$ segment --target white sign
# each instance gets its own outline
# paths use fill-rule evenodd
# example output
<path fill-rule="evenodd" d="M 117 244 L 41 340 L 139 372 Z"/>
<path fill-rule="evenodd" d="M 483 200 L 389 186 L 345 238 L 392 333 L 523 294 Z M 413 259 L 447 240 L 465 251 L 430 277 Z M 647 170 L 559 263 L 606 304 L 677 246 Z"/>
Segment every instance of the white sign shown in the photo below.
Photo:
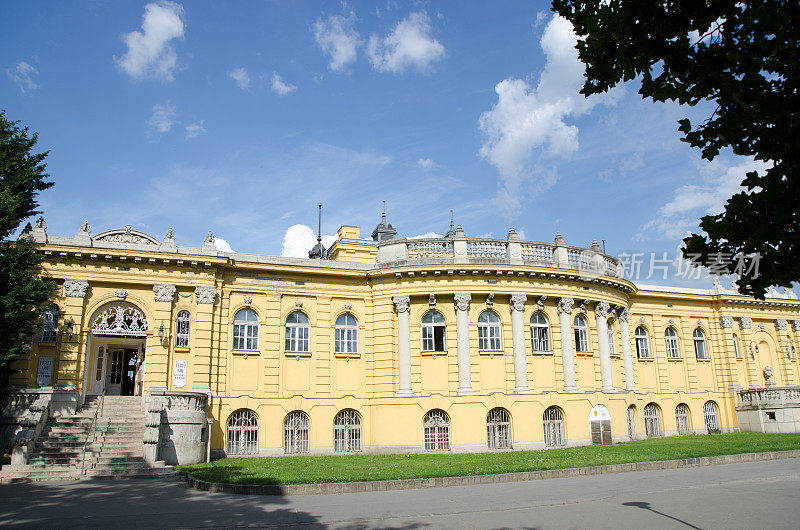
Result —
<path fill-rule="evenodd" d="M 610 421 L 610 414 L 608 410 L 605 406 L 601 405 L 596 405 L 591 409 L 590 414 L 590 421 Z"/>
<path fill-rule="evenodd" d="M 53 357 L 40 357 L 39 360 L 37 376 L 37 384 L 40 386 L 49 386 L 51 381 Z"/>
<path fill-rule="evenodd" d="M 187 360 L 175 360 L 175 365 L 173 375 L 173 383 L 174 387 L 179 388 L 183 388 L 186 384 L 187 370 Z"/>

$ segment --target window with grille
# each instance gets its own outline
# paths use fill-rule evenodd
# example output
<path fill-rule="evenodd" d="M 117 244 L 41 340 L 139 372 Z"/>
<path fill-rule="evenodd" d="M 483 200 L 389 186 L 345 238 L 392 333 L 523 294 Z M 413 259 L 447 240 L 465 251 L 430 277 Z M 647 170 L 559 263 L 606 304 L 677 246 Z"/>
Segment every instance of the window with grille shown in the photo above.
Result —
<path fill-rule="evenodd" d="M 356 452 L 361 451 L 361 419 L 359 415 L 355 410 L 350 409 L 346 409 L 339 412 L 334 419 L 334 450 L 337 452 Z"/>
<path fill-rule="evenodd" d="M 704 405 L 703 409 L 705 426 L 709 434 L 716 433 L 720 433 L 721 431 L 718 408 L 717 404 L 713 401 L 707 401 Z"/>
<path fill-rule="evenodd" d="M 478 323 L 479 351 L 501 351 L 501 327 L 499 318 L 493 311 L 485 311 L 479 316 Z"/>
<path fill-rule="evenodd" d="M 179 348 L 189 348 L 190 328 L 190 312 L 183 310 L 178 313 L 176 320 L 176 339 L 175 346 Z"/>
<path fill-rule="evenodd" d="M 550 352 L 549 333 L 549 324 L 545 315 L 540 312 L 536 312 L 531 317 L 531 337 L 532 343 L 531 348 L 533 352 Z"/>
<path fill-rule="evenodd" d="M 577 315 L 574 320 L 573 326 L 574 332 L 575 348 L 576 352 L 589 352 L 588 337 L 588 328 L 585 320 L 581 315 Z"/>
<path fill-rule="evenodd" d="M 238 311 L 235 315 L 233 329 L 233 350 L 244 350 L 249 351 L 258 350 L 259 323 L 258 316 L 253 310 L 246 308 Z"/>
<path fill-rule="evenodd" d="M 286 416 L 284 423 L 284 454 L 291 454 L 309 453 L 309 431 L 310 424 L 307 414 L 301 411 L 295 411 Z"/>
<path fill-rule="evenodd" d="M 335 353 L 347 353 L 358 354 L 358 322 L 355 317 L 348 313 L 344 313 L 337 318 L 335 324 Z"/>
<path fill-rule="evenodd" d="M 59 307 L 55 304 L 50 304 L 44 311 L 42 316 L 43 320 L 41 336 L 41 342 L 51 343 L 56 342 L 57 338 L 58 324 L 60 312 Z"/>
<path fill-rule="evenodd" d="M 617 356 L 616 349 L 615 333 L 612 319 L 608 319 L 607 324 L 607 332 L 608 338 L 609 354 L 612 356 Z"/>
<path fill-rule="evenodd" d="M 686 404 L 680 403 L 676 408 L 676 422 L 677 430 L 679 435 L 685 435 L 690 433 L 691 428 L 689 408 Z"/>
<path fill-rule="evenodd" d="M 666 353 L 667 358 L 680 358 L 680 353 L 679 346 L 676 331 L 672 328 L 667 328 L 665 331 Z"/>
<path fill-rule="evenodd" d="M 741 359 L 741 353 L 740 353 L 738 337 L 736 334 L 733 334 L 733 347 L 736 360 L 737 359 Z"/>
<path fill-rule="evenodd" d="M 310 331 L 310 322 L 308 317 L 301 311 L 294 311 L 287 317 L 285 329 L 285 352 L 310 352 L 310 347 L 309 335 Z"/>
<path fill-rule="evenodd" d="M 708 358 L 706 346 L 705 336 L 703 332 L 700 328 L 696 328 L 693 333 L 694 347 L 697 360 L 698 359 L 704 360 Z"/>
<path fill-rule="evenodd" d="M 563 411 L 558 407 L 552 406 L 546 409 L 543 416 L 544 440 L 546 446 L 550 447 L 565 446 Z"/>
<path fill-rule="evenodd" d="M 506 449 L 511 448 L 510 415 L 506 409 L 500 408 L 495 408 L 490 411 L 487 417 L 487 444 L 489 449 Z"/>
<path fill-rule="evenodd" d="M 422 349 L 423 352 L 442 352 L 446 350 L 445 344 L 446 328 L 445 320 L 442 314 L 437 311 L 429 311 L 423 317 L 421 325 Z"/>
<path fill-rule="evenodd" d="M 656 437 L 661 436 L 661 424 L 660 411 L 657 405 L 653 403 L 648 403 L 644 409 L 645 432 L 648 437 Z"/>
<path fill-rule="evenodd" d="M 636 409 L 635 405 L 630 405 L 627 410 L 627 419 L 628 435 L 631 440 L 635 440 L 636 436 Z"/>
<path fill-rule="evenodd" d="M 229 418 L 227 425 L 227 450 L 228 454 L 258 454 L 258 420 L 254 412 L 246 409 L 242 409 L 233 413 Z"/>
<path fill-rule="evenodd" d="M 425 416 L 423 421 L 424 433 L 424 446 L 426 451 L 445 451 L 450 449 L 449 438 L 449 416 L 442 410 L 436 409 L 428 412 Z"/>
<path fill-rule="evenodd" d="M 635 333 L 635 341 L 637 354 L 637 358 L 642 359 L 647 359 L 651 358 L 649 348 L 649 339 L 648 334 L 646 330 L 643 326 L 637 326 Z"/>

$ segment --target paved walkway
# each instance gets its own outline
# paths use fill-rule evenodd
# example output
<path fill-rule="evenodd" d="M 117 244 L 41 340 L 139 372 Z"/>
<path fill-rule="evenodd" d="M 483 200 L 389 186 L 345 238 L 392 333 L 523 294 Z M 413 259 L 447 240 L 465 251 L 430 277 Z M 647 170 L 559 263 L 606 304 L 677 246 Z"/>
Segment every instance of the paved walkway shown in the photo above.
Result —
<path fill-rule="evenodd" d="M 128 528 L 211 527 L 227 526 L 341 528 L 655 528 L 800 528 L 800 458 L 775 461 L 487 485 L 401 491 L 290 497 L 242 496 L 201 492 L 172 481 L 152 480 L 0 485 L 0 526 Z"/>

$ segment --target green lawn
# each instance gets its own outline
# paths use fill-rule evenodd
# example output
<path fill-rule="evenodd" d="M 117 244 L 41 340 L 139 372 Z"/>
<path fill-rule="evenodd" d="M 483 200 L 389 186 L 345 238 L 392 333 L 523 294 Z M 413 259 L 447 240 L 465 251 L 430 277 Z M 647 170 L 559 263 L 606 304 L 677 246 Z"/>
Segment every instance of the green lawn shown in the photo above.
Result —
<path fill-rule="evenodd" d="M 590 446 L 534 451 L 459 454 L 420 454 L 378 455 L 358 454 L 327 456 L 307 456 L 260 458 L 226 458 L 209 463 L 177 467 L 204 481 L 240 484 L 257 484 L 280 485 L 337 482 L 345 482 L 478 475 L 555 469 L 660 460 L 667 460 L 716 455 L 800 449 L 800 434 L 727 433 L 728 434 L 669 437 L 617 444 L 612 446 Z"/>

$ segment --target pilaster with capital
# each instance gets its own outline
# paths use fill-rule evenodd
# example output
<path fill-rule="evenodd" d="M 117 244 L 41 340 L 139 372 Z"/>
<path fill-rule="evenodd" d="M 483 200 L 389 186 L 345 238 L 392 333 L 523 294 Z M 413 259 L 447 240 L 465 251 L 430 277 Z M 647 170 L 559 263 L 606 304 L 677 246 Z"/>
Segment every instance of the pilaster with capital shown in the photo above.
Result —
<path fill-rule="evenodd" d="M 457 352 L 458 374 L 459 385 L 458 390 L 458 395 L 474 395 L 471 383 L 471 362 L 469 338 L 469 323 L 468 312 L 471 299 L 471 293 L 454 293 L 454 299 L 456 311 L 457 335 Z"/>
<path fill-rule="evenodd" d="M 154 309 L 153 313 L 154 321 L 151 326 L 153 330 L 150 340 L 151 344 L 147 356 L 147 368 L 145 376 L 145 387 L 152 385 L 164 385 L 172 390 L 172 383 L 169 379 L 170 354 L 174 330 L 173 313 L 173 304 L 177 288 L 175 284 L 154 284 L 153 288 L 154 304 Z M 157 335 L 162 325 L 164 329 L 164 338 L 162 339 Z"/>
<path fill-rule="evenodd" d="M 620 328 L 625 376 L 625 385 L 627 391 L 636 391 L 634 379 L 634 373 L 632 361 L 631 342 L 631 338 L 629 330 L 629 308 L 623 308 L 619 313 L 618 320 L 620 324 Z"/>
<path fill-rule="evenodd" d="M 513 354 L 515 378 L 515 393 L 520 394 L 526 394 L 531 392 L 527 380 L 527 364 L 525 342 L 523 314 L 524 316 L 524 307 L 527 297 L 523 294 L 512 294 L 510 297 L 510 303 L 512 327 L 513 350 Z"/>
<path fill-rule="evenodd" d="M 89 283 L 86 279 L 66 279 L 63 286 L 64 290 L 64 300 L 59 304 L 62 322 L 72 322 L 72 334 L 61 332 L 57 355 L 53 356 L 53 361 L 51 385 L 59 385 L 72 384 L 81 390 L 86 382 L 87 375 L 86 366 L 87 361 L 85 353 L 88 336 L 88 320 L 91 315 L 86 315 L 87 295 Z"/>
<path fill-rule="evenodd" d="M 558 300 L 557 308 L 559 316 L 562 360 L 564 383 L 563 392 L 578 392 L 579 390 L 576 384 L 572 331 L 571 313 L 574 302 L 573 298 L 563 297 Z"/>
<path fill-rule="evenodd" d="M 598 340 L 598 353 L 600 362 L 601 376 L 601 390 L 604 392 L 614 392 L 608 335 L 608 318 L 609 306 L 608 302 L 602 301 L 595 304 L 595 312 Z"/>
<path fill-rule="evenodd" d="M 797 373 L 795 364 L 796 354 L 791 355 L 791 336 L 789 332 L 789 327 L 787 319 L 776 319 L 775 324 L 778 341 L 778 361 L 779 368 L 783 377 L 783 385 L 793 385 L 798 384 Z"/>
<path fill-rule="evenodd" d="M 392 298 L 393 303 L 398 316 L 398 390 L 395 396 L 402 397 L 414 396 L 411 387 L 411 362 L 410 339 L 410 299 L 409 295 L 399 295 Z"/>
<path fill-rule="evenodd" d="M 195 287 L 195 299 L 197 304 L 192 325 L 192 331 L 194 335 L 191 366 L 193 376 L 191 380 L 193 384 L 210 386 L 216 384 L 212 370 L 214 369 L 211 359 L 211 350 L 214 332 L 214 319 L 217 306 L 218 292 L 216 286 L 206 285 Z M 263 347 L 263 340 L 259 340 L 259 348 Z"/>

